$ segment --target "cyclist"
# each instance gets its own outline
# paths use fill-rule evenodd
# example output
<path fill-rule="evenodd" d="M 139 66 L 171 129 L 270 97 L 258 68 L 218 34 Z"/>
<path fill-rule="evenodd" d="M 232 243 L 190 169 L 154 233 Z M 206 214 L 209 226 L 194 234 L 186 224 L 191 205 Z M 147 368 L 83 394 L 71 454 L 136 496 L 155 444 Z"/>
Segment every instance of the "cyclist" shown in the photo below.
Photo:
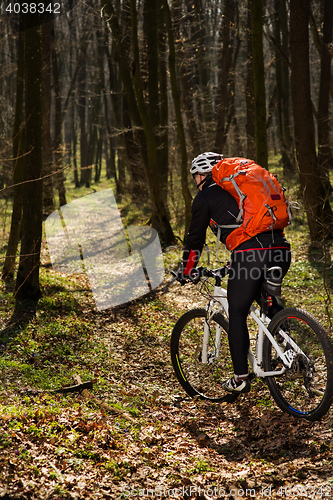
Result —
<path fill-rule="evenodd" d="M 283 277 L 287 272 L 291 262 L 290 245 L 281 230 L 263 232 L 242 243 L 232 251 L 227 291 L 229 308 L 229 331 L 228 336 L 230 351 L 233 363 L 234 373 L 232 377 L 222 383 L 222 388 L 229 392 L 247 393 L 250 389 L 250 381 L 247 358 L 249 346 L 249 336 L 246 319 L 251 305 L 254 300 L 260 301 L 261 287 L 264 281 L 266 270 L 274 265 L 282 268 Z M 188 234 L 186 238 L 181 267 L 178 272 L 179 279 L 189 276 L 198 263 L 205 241 L 208 225 L 224 244 L 227 237 L 234 228 L 226 227 L 235 224 L 235 220 L 239 212 L 239 206 L 233 196 L 219 186 L 213 181 L 211 173 L 212 167 L 222 159 L 223 155 L 211 152 L 205 152 L 193 159 L 190 170 L 199 191 L 192 203 L 192 215 Z M 284 307 L 273 297 L 273 304 L 267 314 L 271 317 Z"/>

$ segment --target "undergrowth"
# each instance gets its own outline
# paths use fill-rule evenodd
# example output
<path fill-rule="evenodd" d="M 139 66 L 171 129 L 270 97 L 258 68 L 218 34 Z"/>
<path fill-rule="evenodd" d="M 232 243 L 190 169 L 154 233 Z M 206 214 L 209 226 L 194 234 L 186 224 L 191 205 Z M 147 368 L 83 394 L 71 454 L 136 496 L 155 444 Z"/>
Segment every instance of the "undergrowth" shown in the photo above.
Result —
<path fill-rule="evenodd" d="M 154 462 L 151 446 L 162 449 L 163 420 L 163 406 L 168 407 L 175 394 L 183 394 L 174 379 L 169 358 L 169 342 L 173 324 L 189 306 L 193 296 L 183 290 L 178 293 L 177 284 L 172 284 L 169 270 L 178 268 L 182 251 L 180 244 L 163 250 L 166 276 L 162 285 L 155 291 L 130 303 L 102 312 L 96 311 L 88 281 L 85 276 L 61 275 L 51 268 L 45 244 L 40 275 L 42 297 L 39 302 L 36 316 L 29 324 L 12 329 L 12 343 L 3 333 L 11 318 L 15 306 L 11 288 L 2 283 L 0 290 L 0 413 L 4 429 L 0 437 L 0 454 L 16 465 L 12 470 L 6 461 L 5 477 L 0 478 L 8 484 L 17 480 L 17 473 L 25 476 L 32 487 L 25 485 L 24 491 L 35 491 L 38 480 L 43 476 L 53 486 L 51 498 L 70 498 L 70 485 L 60 478 L 69 472 L 75 476 L 90 466 L 104 474 L 109 474 L 115 484 L 132 475 L 136 465 L 125 456 L 130 447 L 138 447 L 142 467 L 151 467 Z M 294 214 L 293 224 L 285 230 L 293 250 L 293 262 L 283 284 L 283 298 L 287 306 L 299 306 L 313 313 L 330 332 L 332 310 L 331 299 L 333 272 L 330 260 L 330 246 L 323 252 L 322 246 L 311 247 L 303 207 Z M 194 450 L 186 469 L 189 479 L 218 470 L 205 456 L 199 458 Z M 215 238 L 207 232 L 207 242 L 211 252 L 203 254 L 201 264 L 216 267 L 225 263 L 230 257 L 220 244 L 218 260 L 215 256 Z M 87 400 L 77 392 L 61 393 L 61 387 L 74 385 L 74 375 L 79 375 L 83 382 L 92 381 L 93 387 Z M 43 458 L 36 460 L 33 452 L 34 446 L 52 446 L 53 467 L 48 466 Z M 274 405 L 266 389 L 261 388 L 253 406 L 271 411 Z M 177 465 L 171 470 L 176 452 L 172 447 L 159 466 L 170 468 L 170 478 L 178 478 Z M 299 202 L 297 181 L 288 180 L 288 198 Z M 215 448 L 219 454 L 241 453 L 224 442 Z M 125 198 L 122 212 L 128 223 L 133 223 L 134 217 Z M 171 216 L 177 234 L 182 235 L 182 227 L 177 224 L 176 212 L 171 209 Z M 180 427 L 168 422 L 167 435 L 176 436 Z M 8 206 L 3 230 L 4 242 L 8 234 Z M 224 431 L 218 425 L 213 432 L 222 439 Z M 166 294 L 174 289 L 175 297 L 166 299 Z M 6 248 L 4 243 L 0 251 L 0 263 Z M 197 410 L 204 411 L 206 407 L 197 403 Z M 69 201 L 79 194 L 71 192 Z M 108 410 L 103 409 L 101 402 L 106 403 Z"/>

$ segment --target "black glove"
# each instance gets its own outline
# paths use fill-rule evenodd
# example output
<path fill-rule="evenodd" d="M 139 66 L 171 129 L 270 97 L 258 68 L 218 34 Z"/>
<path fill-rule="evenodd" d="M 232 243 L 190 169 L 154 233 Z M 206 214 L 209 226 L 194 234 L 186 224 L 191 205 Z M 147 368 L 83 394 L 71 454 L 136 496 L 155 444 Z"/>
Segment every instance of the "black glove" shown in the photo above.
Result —
<path fill-rule="evenodd" d="M 183 272 L 183 269 L 181 268 L 176 271 L 171 271 L 171 273 L 182 286 L 186 283 L 187 280 Z"/>
<path fill-rule="evenodd" d="M 181 268 L 177 270 L 179 271 L 173 272 L 172 271 L 173 276 L 179 281 L 182 286 L 188 281 L 189 281 L 195 284 L 199 282 L 201 277 L 202 277 L 205 269 L 201 267 L 197 268 L 192 268 L 189 275 L 184 275 L 183 269 Z"/>

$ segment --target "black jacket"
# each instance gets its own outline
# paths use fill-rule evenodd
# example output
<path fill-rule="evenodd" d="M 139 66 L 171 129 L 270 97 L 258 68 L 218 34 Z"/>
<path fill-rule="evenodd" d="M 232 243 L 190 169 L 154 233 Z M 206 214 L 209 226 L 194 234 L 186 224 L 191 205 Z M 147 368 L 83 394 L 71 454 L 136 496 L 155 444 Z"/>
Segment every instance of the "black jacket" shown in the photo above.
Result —
<path fill-rule="evenodd" d="M 181 270 L 185 275 L 189 274 L 192 268 L 196 266 L 200 257 L 206 237 L 206 231 L 209 225 L 216 236 L 218 226 L 229 225 L 234 225 L 239 212 L 239 205 L 232 195 L 216 184 L 210 175 L 203 185 L 202 190 L 198 192 L 192 204 L 192 216 L 188 233 L 186 239 L 183 255 Z M 287 240 L 286 240 L 282 231 L 278 230 L 261 233 L 240 244 L 234 251 L 246 249 L 252 249 L 282 246 L 291 248 Z M 234 228 L 221 228 L 220 241 L 225 244 L 227 238 Z"/>
<path fill-rule="evenodd" d="M 203 185 L 202 190 L 198 192 L 192 203 L 192 216 L 188 233 L 186 239 L 183 257 L 182 269 L 187 275 L 193 267 L 195 267 L 200 257 L 206 237 L 206 231 L 209 225 L 216 236 L 217 232 L 217 225 L 230 225 L 235 224 L 235 220 L 239 212 L 239 206 L 233 196 L 216 184 L 210 175 Z M 220 240 L 225 244 L 226 238 L 233 229 L 231 228 L 222 228 Z"/>

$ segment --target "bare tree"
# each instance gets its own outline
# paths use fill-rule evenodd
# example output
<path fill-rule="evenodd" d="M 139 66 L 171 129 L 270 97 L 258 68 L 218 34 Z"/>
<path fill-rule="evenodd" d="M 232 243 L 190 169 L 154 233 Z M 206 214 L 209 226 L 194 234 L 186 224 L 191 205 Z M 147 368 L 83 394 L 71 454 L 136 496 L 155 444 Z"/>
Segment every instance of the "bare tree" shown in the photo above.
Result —
<path fill-rule="evenodd" d="M 307 215 L 311 239 L 313 241 L 324 241 L 333 235 L 333 216 L 331 208 L 321 177 L 318 173 L 318 160 L 316 151 L 315 134 L 310 85 L 309 46 L 309 26 L 310 0 L 290 0 L 290 42 L 291 64 L 291 85 L 293 108 L 295 140 L 300 179 L 305 208 Z"/>
<path fill-rule="evenodd" d="M 284 172 L 286 174 L 294 172 L 294 158 L 292 134 L 292 128 L 290 102 L 290 87 L 289 68 L 290 64 L 289 57 L 288 22 L 287 17 L 286 0 L 275 0 L 274 7 L 274 32 L 276 78 L 277 100 L 278 128 L 280 141 L 281 155 Z"/>
<path fill-rule="evenodd" d="M 9 281 L 13 279 L 14 275 L 16 258 L 20 235 L 23 199 L 22 188 L 22 182 L 24 178 L 24 165 L 25 159 L 23 155 L 25 150 L 24 97 L 24 80 L 25 58 L 23 20 L 21 20 L 22 29 L 19 30 L 18 37 L 17 73 L 16 78 L 15 115 L 13 131 L 13 174 L 12 178 L 14 186 L 13 189 L 13 201 L 10 232 L 5 260 L 2 272 L 2 280 Z"/>
<path fill-rule="evenodd" d="M 247 50 L 246 73 L 245 100 L 246 98 L 246 127 L 247 149 L 247 156 L 250 158 L 256 158 L 255 126 L 254 87 L 253 62 L 252 37 L 251 5 L 252 0 L 248 0 L 247 23 Z"/>
<path fill-rule="evenodd" d="M 266 103 L 265 80 L 265 75 L 263 49 L 263 9 L 262 0 L 252 0 L 251 5 L 252 40 L 253 70 L 254 76 L 255 118 L 256 150 L 256 160 L 263 168 L 268 168 L 268 152 L 267 143 L 266 120 Z"/>
<path fill-rule="evenodd" d="M 169 244 L 175 241 L 174 235 L 171 227 L 167 210 L 165 206 L 156 174 L 158 157 L 156 146 L 156 139 L 146 106 L 144 97 L 142 84 L 138 36 L 137 27 L 137 17 L 136 4 L 135 0 L 131 0 L 132 31 L 133 47 L 133 64 L 131 65 L 125 48 L 122 42 L 122 32 L 112 3 L 108 0 L 105 4 L 104 9 L 108 23 L 112 31 L 114 43 L 117 50 L 120 72 L 131 116 L 132 124 L 136 127 L 142 160 L 145 168 L 146 178 L 149 189 L 152 208 L 152 225 L 157 229 L 164 244 Z"/>
<path fill-rule="evenodd" d="M 163 9 L 167 28 L 169 47 L 169 63 L 171 82 L 171 86 L 175 112 L 177 127 L 177 133 L 179 140 L 181 155 L 181 183 L 182 191 L 185 203 L 185 233 L 186 235 L 189 226 L 191 214 L 191 197 L 188 186 L 187 161 L 187 151 L 185 133 L 184 129 L 180 103 L 181 103 L 176 71 L 176 59 L 175 45 L 172 27 L 172 23 L 170 11 L 167 0 L 162 0 Z"/>
<path fill-rule="evenodd" d="M 15 296 L 18 301 L 27 300 L 37 301 L 41 295 L 39 281 L 40 252 L 42 235 L 42 148 L 43 136 L 42 115 L 43 111 L 42 102 L 42 34 L 40 25 L 36 25 L 24 31 L 25 45 L 25 115 L 26 119 L 25 140 L 26 153 L 24 169 L 24 187 L 22 191 L 23 204 L 21 234 L 21 249 L 19 266 L 17 275 Z"/>
<path fill-rule="evenodd" d="M 235 23 L 235 12 L 237 8 L 237 4 L 231 0 L 226 0 L 225 4 L 225 8 L 223 16 L 222 34 L 221 41 L 221 58 L 219 76 L 219 98 L 217 108 L 217 119 L 215 143 L 214 147 L 216 151 L 223 151 L 227 136 L 228 130 L 228 122 L 230 122 L 230 109 L 232 109 L 232 105 L 235 93 L 230 91 L 231 81 L 234 82 L 234 75 L 230 75 L 230 71 L 233 63 L 233 41 L 235 37 L 234 29 Z"/>
<path fill-rule="evenodd" d="M 333 165 L 332 158 L 332 154 L 329 140 L 330 126 L 329 114 L 330 98 L 331 70 L 331 61 L 333 21 L 333 2 L 329 0 L 325 0 L 323 14 L 323 31 L 321 53 L 321 67 L 319 92 L 318 111 L 318 155 L 319 165 L 325 187 L 328 193 L 332 192 L 332 188 L 329 179 L 329 167 Z"/>

